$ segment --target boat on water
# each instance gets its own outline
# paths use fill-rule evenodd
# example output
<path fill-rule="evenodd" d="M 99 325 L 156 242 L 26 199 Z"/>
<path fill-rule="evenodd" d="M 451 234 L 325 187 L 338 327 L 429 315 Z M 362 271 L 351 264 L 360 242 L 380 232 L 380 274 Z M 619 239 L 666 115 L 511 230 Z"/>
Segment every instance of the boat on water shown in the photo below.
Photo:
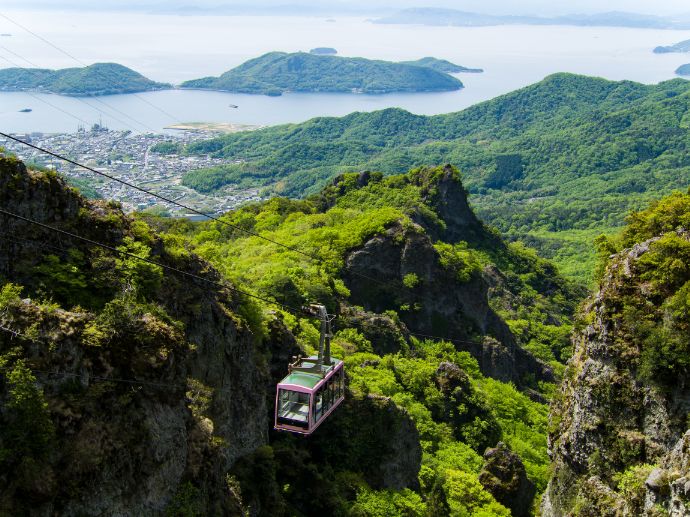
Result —
<path fill-rule="evenodd" d="M 30 108 L 25 108 L 18 111 L 21 113 L 27 113 L 32 112 L 32 109 Z"/>
<path fill-rule="evenodd" d="M 229 105 L 230 108 L 236 108 L 234 109 L 238 108 L 238 105 L 230 104 Z"/>

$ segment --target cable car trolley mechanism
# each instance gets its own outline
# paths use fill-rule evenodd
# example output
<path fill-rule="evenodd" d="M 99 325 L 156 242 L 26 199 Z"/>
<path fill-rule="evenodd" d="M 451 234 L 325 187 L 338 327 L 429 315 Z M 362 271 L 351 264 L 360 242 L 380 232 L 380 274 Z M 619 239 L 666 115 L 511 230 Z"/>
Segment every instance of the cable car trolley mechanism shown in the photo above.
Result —
<path fill-rule="evenodd" d="M 321 331 L 318 356 L 303 357 L 299 354 L 288 367 L 288 375 L 277 384 L 274 429 L 308 435 L 312 434 L 316 429 L 335 409 L 344 399 L 344 362 L 330 356 L 331 322 L 335 316 L 328 314 L 324 305 L 312 304 L 304 308 L 305 311 L 321 320 Z"/>

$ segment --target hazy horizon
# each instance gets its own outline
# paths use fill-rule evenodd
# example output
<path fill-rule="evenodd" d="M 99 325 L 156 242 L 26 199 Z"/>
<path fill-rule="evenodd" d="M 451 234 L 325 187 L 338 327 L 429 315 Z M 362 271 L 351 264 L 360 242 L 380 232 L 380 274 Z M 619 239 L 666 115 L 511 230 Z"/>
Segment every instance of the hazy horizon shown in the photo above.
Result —
<path fill-rule="evenodd" d="M 575 2 L 571 0 L 463 0 L 459 2 L 451 0 L 376 0 L 370 1 L 356 0 L 352 1 L 338 0 L 263 0 L 252 2 L 245 0 L 206 0 L 194 2 L 183 0 L 150 0 L 142 2 L 119 2 L 107 0 L 95 4 L 85 0 L 70 0 L 57 2 L 53 0 L 5 0 L 4 8 L 97 11 L 109 10 L 124 11 L 185 11 L 236 8 L 245 13 L 251 11 L 259 12 L 274 9 L 284 11 L 293 10 L 302 14 L 311 10 L 316 14 L 328 12 L 339 13 L 350 13 L 359 12 L 363 14 L 417 7 L 439 7 L 488 14 L 550 16 L 583 13 L 589 14 L 616 11 L 662 16 L 677 15 L 690 15 L 690 7 L 686 0 L 661 0 L 651 5 L 648 0 L 609 0 L 603 6 L 601 1 L 591 0 L 583 0 Z"/>

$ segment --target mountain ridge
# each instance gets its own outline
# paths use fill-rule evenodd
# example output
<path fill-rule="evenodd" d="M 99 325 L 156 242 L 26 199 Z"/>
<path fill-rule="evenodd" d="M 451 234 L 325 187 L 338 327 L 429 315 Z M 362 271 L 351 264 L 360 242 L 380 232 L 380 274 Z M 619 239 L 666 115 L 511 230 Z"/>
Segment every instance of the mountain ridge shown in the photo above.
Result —
<path fill-rule="evenodd" d="M 434 163 L 450 163 L 461 170 L 478 214 L 512 239 L 521 240 L 553 259 L 572 277 L 588 283 L 595 260 L 591 240 L 599 234 L 621 228 L 625 215 L 690 179 L 684 151 L 690 85 L 679 78 L 652 86 L 626 81 L 616 82 L 570 74 L 555 74 L 538 83 L 452 114 L 424 117 L 393 108 L 370 113 L 355 113 L 339 118 L 327 117 L 227 136 L 193 144 L 176 152 L 208 154 L 243 162 L 186 173 L 183 184 L 206 193 L 226 184 L 264 187 L 279 194 L 297 197 L 312 194 L 338 173 L 365 170 L 394 174 L 411 168 Z"/>
<path fill-rule="evenodd" d="M 262 515 L 352 512 L 368 514 L 375 508 L 414 508 L 414 513 L 487 511 L 509 517 L 508 505 L 524 512 L 532 497 L 517 497 L 510 484 L 495 477 L 501 464 L 541 491 L 546 485 L 545 400 L 562 368 L 563 346 L 576 293 L 547 264 L 525 250 L 505 244 L 472 214 L 457 171 L 449 167 L 426 168 L 385 180 L 380 174 L 345 175 L 307 202 L 276 198 L 223 215 L 233 228 L 217 222 L 199 223 L 146 216 L 140 220 L 124 215 L 116 203 L 83 199 L 53 172 L 32 172 L 14 157 L 0 155 L 0 201 L 4 210 L 109 245 L 110 249 L 93 246 L 4 214 L 0 253 L 0 452 L 0 510 L 13 514 L 107 512 L 180 513 L 244 515 L 250 508 Z M 313 353 L 319 339 L 318 324 L 299 312 L 281 310 L 272 300 L 298 307 L 306 300 L 320 299 L 337 315 L 332 353 L 347 362 L 347 401 L 307 440 L 271 431 L 276 384 L 285 374 L 292 355 Z M 364 255 L 369 263 L 396 262 L 394 280 L 400 287 L 393 300 L 371 300 L 346 277 L 362 270 Z M 304 254 L 272 251 L 273 243 L 242 233 L 239 227 L 320 255 L 324 264 L 306 264 Z M 411 335 L 422 329 L 450 337 L 485 337 L 479 350 Z M 226 285 L 227 289 L 180 277 L 162 264 Z M 369 254 L 375 243 L 406 250 L 397 256 Z M 432 316 L 442 308 L 449 321 L 444 326 Z M 457 287 L 457 296 L 433 305 Z M 542 348 L 532 343 L 536 335 L 544 335 Z M 235 285 L 260 299 L 232 291 Z M 482 452 L 502 444 L 484 459 Z"/>

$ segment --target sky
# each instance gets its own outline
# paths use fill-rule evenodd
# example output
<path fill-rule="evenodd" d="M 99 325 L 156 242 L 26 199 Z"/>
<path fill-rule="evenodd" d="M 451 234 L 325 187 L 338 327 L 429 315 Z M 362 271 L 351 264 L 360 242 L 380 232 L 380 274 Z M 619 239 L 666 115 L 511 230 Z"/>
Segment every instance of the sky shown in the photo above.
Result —
<path fill-rule="evenodd" d="M 120 9 L 128 7 L 140 9 L 149 9 L 156 6 L 163 6 L 168 9 L 182 6 L 204 8 L 210 8 L 218 6 L 247 5 L 270 8 L 272 6 L 284 4 L 294 4 L 314 7 L 320 10 L 350 10 L 357 8 L 368 10 L 384 9 L 393 10 L 410 7 L 443 7 L 490 14 L 514 14 L 551 15 L 589 12 L 622 11 L 661 15 L 684 14 L 690 13 L 690 2 L 686 0 L 503 0 L 203 0 L 199 1 L 189 0 L 101 0 L 97 3 L 90 0 L 3 0 L 3 6 L 17 8 L 45 8 L 59 9 L 67 7 L 88 10 L 96 8 L 111 8 Z"/>

